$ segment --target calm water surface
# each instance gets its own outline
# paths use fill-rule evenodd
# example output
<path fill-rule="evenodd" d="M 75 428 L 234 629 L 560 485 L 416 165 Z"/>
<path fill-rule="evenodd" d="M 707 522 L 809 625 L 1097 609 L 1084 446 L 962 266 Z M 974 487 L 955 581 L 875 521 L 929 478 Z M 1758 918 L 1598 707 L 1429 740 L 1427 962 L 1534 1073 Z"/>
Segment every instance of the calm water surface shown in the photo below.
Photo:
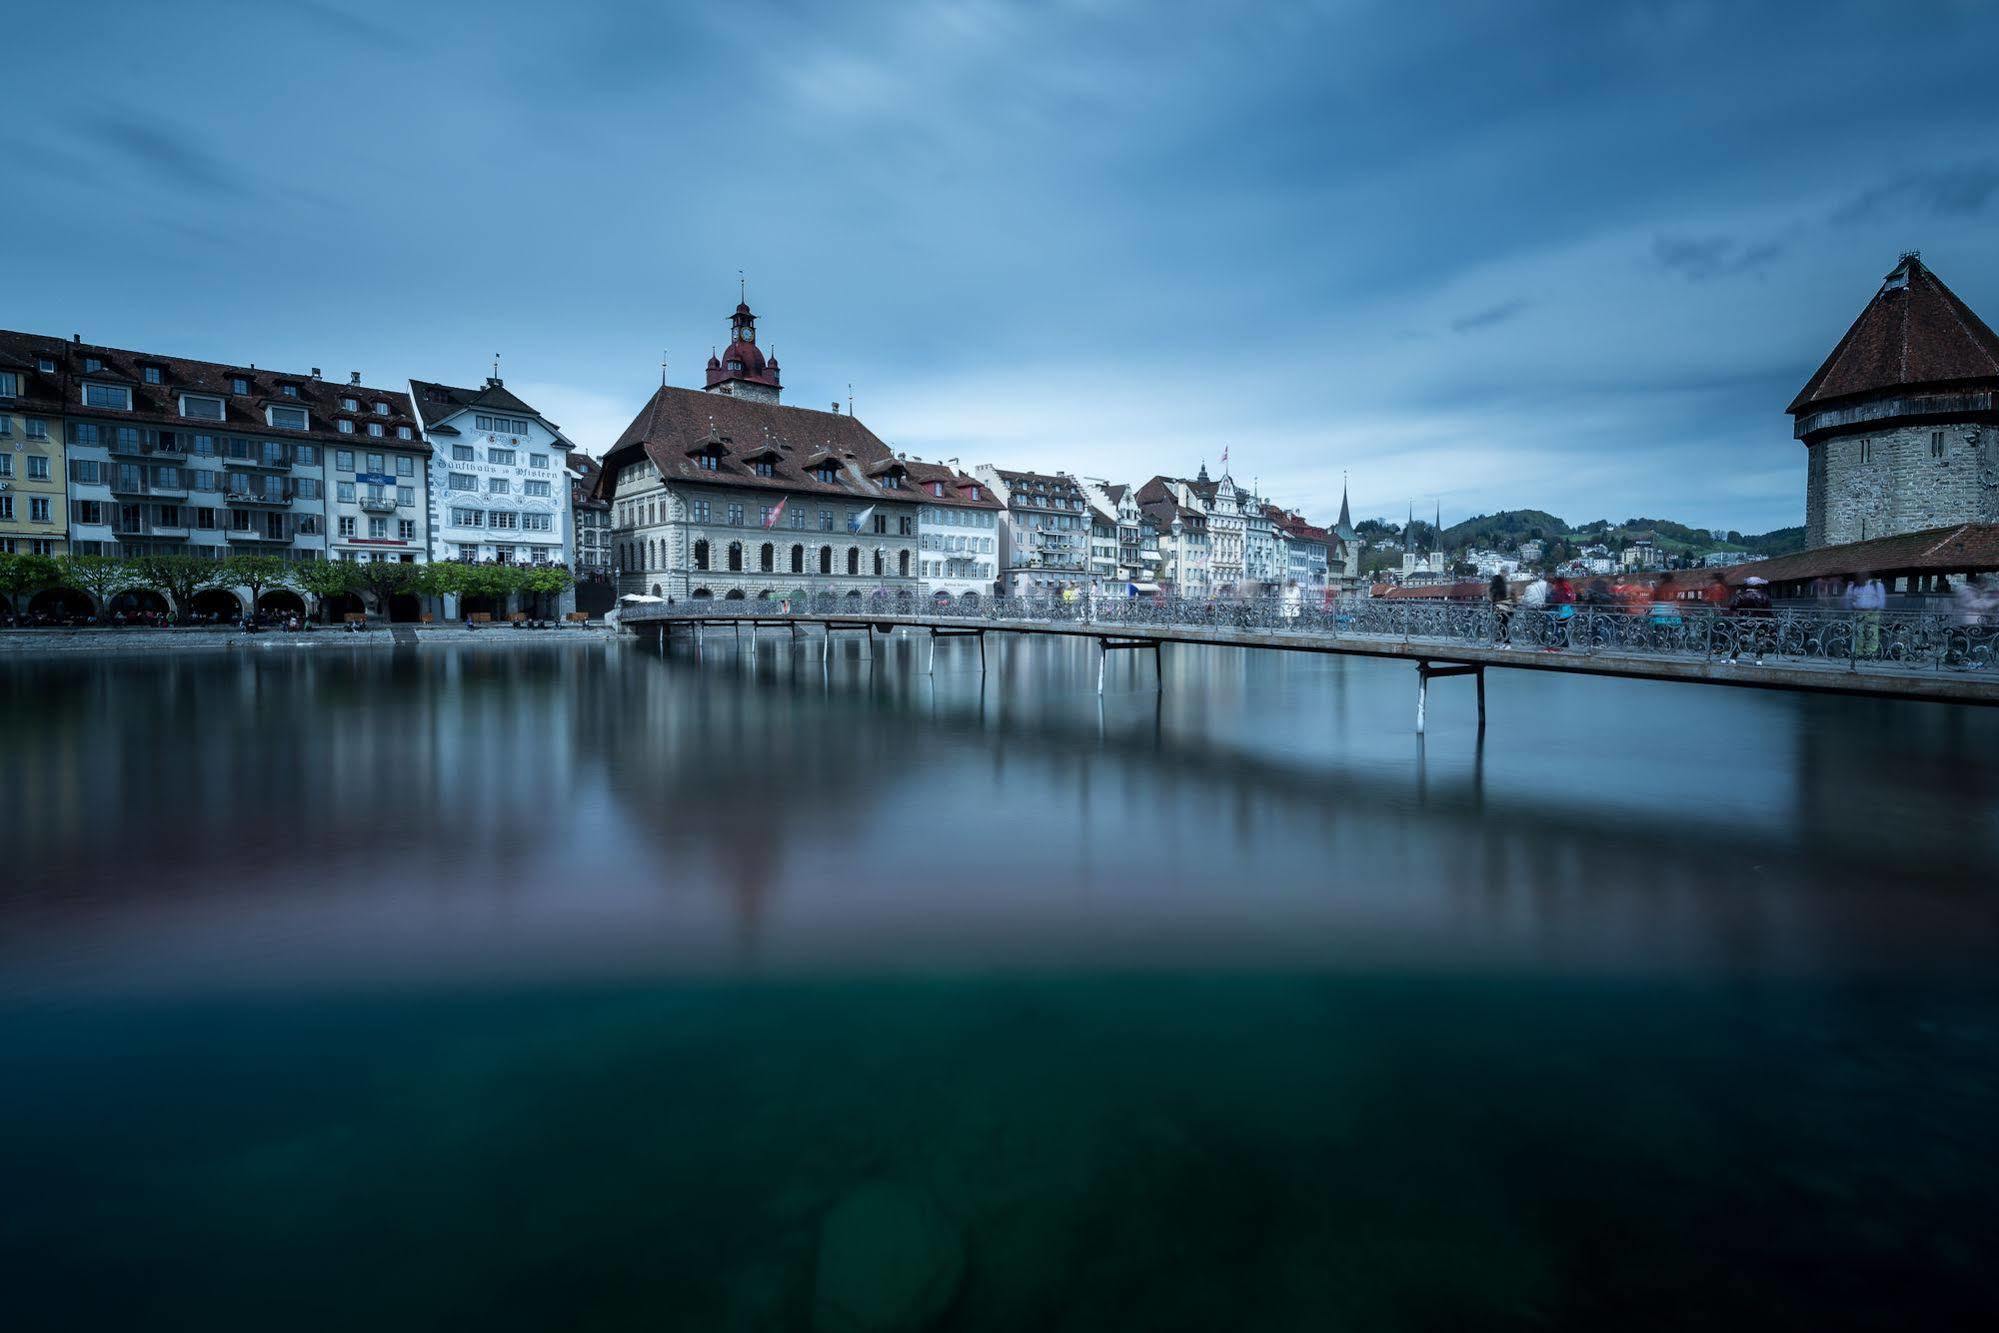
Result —
<path fill-rule="evenodd" d="M 1999 1314 L 1999 1149 L 1999 713 L 1497 673 L 1481 745 L 1467 682 L 1437 682 L 1427 744 L 1412 736 L 1414 673 L 1392 664 L 1169 648 L 1163 694 L 1145 663 L 1115 660 L 1102 706 L 1086 644 L 1001 642 L 982 685 L 972 644 L 947 641 L 929 678 L 921 645 L 800 647 L 768 637 L 756 657 L 713 638 L 704 657 L 623 646 L 284 652 L 0 666 L 0 785 L 10 817 L 0 887 L 0 1161 L 7 1326 L 25 1328 L 810 1329 L 829 1266 L 828 1218 L 868 1188 L 923 1202 L 934 1237 L 941 1330 L 1987 1327 Z"/>

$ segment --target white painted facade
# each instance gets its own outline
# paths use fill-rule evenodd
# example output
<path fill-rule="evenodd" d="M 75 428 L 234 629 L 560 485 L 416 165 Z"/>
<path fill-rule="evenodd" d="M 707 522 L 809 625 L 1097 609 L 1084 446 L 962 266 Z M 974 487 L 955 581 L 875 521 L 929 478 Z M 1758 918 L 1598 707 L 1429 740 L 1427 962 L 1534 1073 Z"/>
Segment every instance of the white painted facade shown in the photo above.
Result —
<path fill-rule="evenodd" d="M 476 401 L 483 391 L 454 391 L 472 397 L 471 403 L 439 403 L 420 383 L 412 382 L 411 392 L 432 450 L 428 468 L 430 559 L 535 564 L 562 563 L 574 569 L 575 536 L 567 455 L 574 446 L 550 423 L 525 405 L 485 406 Z M 502 389 L 500 380 L 490 379 L 486 390 Z"/>

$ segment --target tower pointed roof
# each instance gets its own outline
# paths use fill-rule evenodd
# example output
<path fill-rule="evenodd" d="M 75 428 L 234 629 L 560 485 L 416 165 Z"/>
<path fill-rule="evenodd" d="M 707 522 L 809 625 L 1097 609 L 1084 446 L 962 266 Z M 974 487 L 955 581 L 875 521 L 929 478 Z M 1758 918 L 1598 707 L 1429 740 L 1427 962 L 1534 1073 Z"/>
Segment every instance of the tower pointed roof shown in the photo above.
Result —
<path fill-rule="evenodd" d="M 1786 409 L 1794 416 L 1829 402 L 1921 386 L 1999 379 L 1999 337 L 1927 267 L 1915 251 L 1903 255 L 1839 343 Z"/>
<path fill-rule="evenodd" d="M 1351 521 L 1346 482 L 1343 478 L 1342 499 L 1338 519 L 1334 529 L 1334 534 L 1343 541 L 1352 541 L 1356 535 Z"/>

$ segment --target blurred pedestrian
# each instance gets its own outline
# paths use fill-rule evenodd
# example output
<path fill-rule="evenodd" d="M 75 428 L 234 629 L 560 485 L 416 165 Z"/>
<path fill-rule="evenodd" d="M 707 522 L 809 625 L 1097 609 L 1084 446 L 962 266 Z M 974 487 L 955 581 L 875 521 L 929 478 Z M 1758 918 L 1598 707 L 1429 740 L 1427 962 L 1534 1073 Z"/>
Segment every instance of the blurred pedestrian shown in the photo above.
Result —
<path fill-rule="evenodd" d="M 1740 621 L 1728 661 L 1736 663 L 1745 645 L 1753 652 L 1753 664 L 1762 666 L 1765 650 L 1774 646 L 1772 633 L 1774 614 L 1773 604 L 1767 589 L 1767 580 L 1751 575 L 1731 598 L 1730 607 Z"/>
<path fill-rule="evenodd" d="M 1879 652 L 1881 619 L 1885 603 L 1885 587 L 1870 571 L 1860 571 L 1846 591 L 1844 598 L 1847 609 L 1855 615 L 1855 652 L 1858 657 L 1875 657 Z"/>
<path fill-rule="evenodd" d="M 1488 590 L 1488 597 L 1495 615 L 1494 642 L 1497 646 L 1509 646 L 1510 630 L 1515 604 L 1509 581 L 1503 572 L 1496 572 L 1491 579 Z"/>

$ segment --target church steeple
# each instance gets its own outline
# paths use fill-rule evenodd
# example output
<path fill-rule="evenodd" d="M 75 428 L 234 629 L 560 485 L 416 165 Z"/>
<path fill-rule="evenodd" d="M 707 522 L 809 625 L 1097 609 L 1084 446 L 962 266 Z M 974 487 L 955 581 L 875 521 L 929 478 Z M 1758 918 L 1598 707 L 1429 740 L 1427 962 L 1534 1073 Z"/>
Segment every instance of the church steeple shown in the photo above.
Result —
<path fill-rule="evenodd" d="M 706 369 L 706 386 L 709 391 L 771 403 L 778 403 L 781 391 L 778 364 L 774 356 L 767 360 L 756 342 L 756 317 L 744 300 L 738 304 L 731 317 L 731 341 L 720 357 L 711 356 Z"/>

